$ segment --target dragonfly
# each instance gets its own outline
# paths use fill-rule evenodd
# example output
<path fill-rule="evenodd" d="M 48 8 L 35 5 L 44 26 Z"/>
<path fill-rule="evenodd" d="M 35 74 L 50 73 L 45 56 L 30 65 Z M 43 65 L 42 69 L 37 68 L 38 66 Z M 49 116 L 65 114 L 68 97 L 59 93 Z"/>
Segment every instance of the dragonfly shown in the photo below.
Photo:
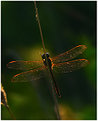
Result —
<path fill-rule="evenodd" d="M 16 61 L 12 61 L 7 64 L 7 67 L 11 69 L 21 70 L 24 71 L 24 72 L 17 74 L 12 77 L 12 82 L 23 82 L 32 81 L 41 80 L 39 79 L 43 78 L 45 71 L 46 73 L 47 68 L 49 68 L 50 72 L 53 82 L 55 90 L 58 96 L 61 97 L 61 95 L 55 79 L 53 73 L 66 73 L 71 72 L 75 70 L 79 69 L 86 66 L 88 64 L 88 60 L 86 59 L 80 59 L 72 60 L 75 58 L 79 55 L 83 53 L 86 49 L 87 48 L 86 45 L 79 45 L 67 51 L 52 58 L 51 59 L 48 53 L 40 55 L 42 56 L 42 60 L 40 61 L 22 61 L 20 60 Z"/>

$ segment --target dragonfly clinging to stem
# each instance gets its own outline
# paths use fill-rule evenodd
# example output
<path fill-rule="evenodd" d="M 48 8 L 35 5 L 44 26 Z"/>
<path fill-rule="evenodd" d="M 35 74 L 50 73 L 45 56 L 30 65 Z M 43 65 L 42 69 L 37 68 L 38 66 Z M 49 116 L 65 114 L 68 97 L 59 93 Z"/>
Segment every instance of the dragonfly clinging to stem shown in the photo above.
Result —
<path fill-rule="evenodd" d="M 52 78 L 56 92 L 59 97 L 61 97 L 59 89 L 56 83 L 55 79 L 53 75 L 54 72 L 59 73 L 66 73 L 71 72 L 77 69 L 79 69 L 87 65 L 88 64 L 88 60 L 84 59 L 81 59 L 71 60 L 80 54 L 82 54 L 85 50 L 87 47 L 84 45 L 79 45 L 75 47 L 66 52 L 59 55 L 55 57 L 51 58 L 50 58 L 48 53 L 42 55 L 42 60 L 40 61 L 12 61 L 7 64 L 8 68 L 20 70 L 24 70 L 25 72 L 20 73 L 13 76 L 12 81 L 13 82 L 22 82 L 33 81 L 41 79 L 44 75 L 44 73 L 48 67 L 47 66 L 47 61 L 49 66 L 49 67 Z M 46 62 L 46 58 L 47 56 L 47 60 Z"/>

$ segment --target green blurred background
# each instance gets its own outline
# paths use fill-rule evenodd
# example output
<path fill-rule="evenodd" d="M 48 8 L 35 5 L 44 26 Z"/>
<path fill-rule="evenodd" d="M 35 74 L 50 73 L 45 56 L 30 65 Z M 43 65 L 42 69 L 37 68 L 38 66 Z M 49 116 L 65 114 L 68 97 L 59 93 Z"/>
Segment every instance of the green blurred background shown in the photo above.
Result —
<path fill-rule="evenodd" d="M 59 110 L 61 119 L 77 119 L 81 120 L 85 119 L 96 119 L 96 1 L 84 1 L 74 2 L 70 1 L 60 2 L 47 2 L 37 2 L 37 5 L 44 38 L 46 49 L 50 54 L 50 58 L 64 52 L 80 44 L 84 44 L 88 47 L 86 51 L 81 55 L 80 54 L 79 58 L 85 58 L 89 60 L 89 64 L 86 67 L 68 74 L 61 74 L 57 75 L 56 80 L 59 86 L 61 92 L 62 98 L 58 99 L 59 105 Z M 2 53 L 1 57 L 2 61 L 2 74 L 1 72 L 2 80 L 2 84 L 7 94 L 8 103 L 16 118 L 21 120 L 30 119 L 57 119 L 54 110 L 54 103 L 51 94 L 51 89 L 49 83 L 48 84 L 49 79 L 44 79 L 33 83 L 33 84 L 29 82 L 25 83 L 12 83 L 11 79 L 13 76 L 21 71 L 12 70 L 7 68 L 6 64 L 11 61 L 16 60 L 41 60 L 40 51 L 42 54 L 42 46 L 41 39 L 38 26 L 35 15 L 34 2 L 27 1 L 23 2 L 1 1 L 1 39 Z M 1 114 L 2 112 L 1 118 L 4 120 L 8 119 L 12 119 L 9 114 L 9 113 L 3 105 Z"/>

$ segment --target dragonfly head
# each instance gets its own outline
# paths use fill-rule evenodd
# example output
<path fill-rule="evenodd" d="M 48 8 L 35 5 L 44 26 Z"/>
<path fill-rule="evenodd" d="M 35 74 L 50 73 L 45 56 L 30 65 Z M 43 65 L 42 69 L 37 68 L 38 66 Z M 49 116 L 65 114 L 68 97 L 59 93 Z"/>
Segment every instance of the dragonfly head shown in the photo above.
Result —
<path fill-rule="evenodd" d="M 51 59 L 50 61 L 49 54 L 47 52 L 45 57 L 45 54 L 42 55 L 42 58 L 45 66 L 47 66 L 47 61 L 48 63 L 51 68 L 52 63 L 51 65 Z M 46 58 L 47 56 L 47 60 L 46 62 Z"/>
<path fill-rule="evenodd" d="M 47 52 L 45 57 L 45 54 L 42 54 L 42 59 L 46 59 L 46 57 L 49 58 L 49 54 Z"/>

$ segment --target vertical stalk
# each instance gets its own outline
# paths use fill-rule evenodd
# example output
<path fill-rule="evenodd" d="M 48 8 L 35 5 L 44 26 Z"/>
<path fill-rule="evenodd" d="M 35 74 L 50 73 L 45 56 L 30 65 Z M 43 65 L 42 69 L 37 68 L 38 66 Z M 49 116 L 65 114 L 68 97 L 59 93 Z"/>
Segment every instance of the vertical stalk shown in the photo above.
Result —
<path fill-rule="evenodd" d="M 36 12 L 36 18 L 38 22 L 40 32 L 42 43 L 43 48 L 44 52 L 45 53 L 46 53 L 45 44 L 44 43 L 42 31 L 40 23 L 39 15 L 38 14 L 38 10 L 36 6 L 36 1 L 34 1 L 34 4 Z"/>
<path fill-rule="evenodd" d="M 50 82 L 52 90 L 52 94 L 55 106 L 54 108 L 55 108 L 56 115 L 58 120 L 60 120 L 59 110 L 58 105 L 57 97 L 56 97 L 53 85 L 53 81 L 51 79 Z M 43 48 L 45 56 L 46 56 L 46 51 L 44 41 L 41 27 L 40 22 L 39 15 L 38 14 L 38 10 L 36 5 L 36 1 L 34 1 L 34 4 L 36 12 L 36 19 L 37 19 L 40 32 L 42 43 Z M 46 60 L 48 67 L 49 74 L 51 77 L 52 79 L 51 70 L 49 67 L 49 64 L 47 60 L 47 56 L 46 59 Z"/>

